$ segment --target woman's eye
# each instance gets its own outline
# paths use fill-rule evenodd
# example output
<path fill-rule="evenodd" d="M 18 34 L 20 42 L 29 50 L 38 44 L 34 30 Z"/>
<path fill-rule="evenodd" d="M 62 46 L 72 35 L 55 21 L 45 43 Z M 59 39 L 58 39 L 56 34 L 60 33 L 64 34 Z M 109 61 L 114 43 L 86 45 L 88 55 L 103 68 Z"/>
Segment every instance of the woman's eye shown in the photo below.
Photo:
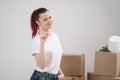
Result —
<path fill-rule="evenodd" d="M 51 19 L 51 15 L 49 18 L 45 18 L 44 21 L 47 21 L 45 20 Z"/>
<path fill-rule="evenodd" d="M 48 18 L 51 19 L 51 16 Z"/>
<path fill-rule="evenodd" d="M 43 20 L 46 21 L 48 19 L 46 18 Z"/>

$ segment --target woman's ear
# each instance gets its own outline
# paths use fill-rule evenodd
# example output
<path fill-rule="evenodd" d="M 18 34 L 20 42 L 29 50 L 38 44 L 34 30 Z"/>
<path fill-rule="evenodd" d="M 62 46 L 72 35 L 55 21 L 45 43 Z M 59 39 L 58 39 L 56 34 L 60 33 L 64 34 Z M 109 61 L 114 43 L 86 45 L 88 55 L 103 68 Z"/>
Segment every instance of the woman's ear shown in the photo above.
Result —
<path fill-rule="evenodd" d="M 39 25 L 40 27 L 40 23 L 37 19 L 36 21 L 37 25 Z"/>

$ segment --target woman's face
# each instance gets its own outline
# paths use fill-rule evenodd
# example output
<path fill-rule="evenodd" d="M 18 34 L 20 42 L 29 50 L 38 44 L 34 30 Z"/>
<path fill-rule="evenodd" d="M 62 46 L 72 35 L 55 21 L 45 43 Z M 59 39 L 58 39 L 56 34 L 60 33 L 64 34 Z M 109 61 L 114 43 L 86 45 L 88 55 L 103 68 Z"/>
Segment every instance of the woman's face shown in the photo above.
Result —
<path fill-rule="evenodd" d="M 50 13 L 47 11 L 47 12 L 40 14 L 39 17 L 40 17 L 38 21 L 37 22 L 37 23 L 39 26 L 40 27 L 44 30 L 47 30 L 51 28 L 52 26 L 53 21 L 52 21 Z"/>

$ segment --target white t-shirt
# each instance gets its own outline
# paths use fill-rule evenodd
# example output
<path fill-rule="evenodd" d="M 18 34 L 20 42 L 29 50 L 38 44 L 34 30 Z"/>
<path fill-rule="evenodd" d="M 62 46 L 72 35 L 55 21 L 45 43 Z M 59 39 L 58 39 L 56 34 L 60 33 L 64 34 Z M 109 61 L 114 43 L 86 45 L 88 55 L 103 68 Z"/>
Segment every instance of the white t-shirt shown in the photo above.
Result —
<path fill-rule="evenodd" d="M 43 72 L 47 72 L 55 74 L 57 74 L 60 67 L 60 65 L 62 54 L 62 47 L 59 40 L 58 35 L 57 37 L 56 33 L 52 32 L 50 36 L 49 35 L 45 43 L 45 52 L 46 66 L 44 69 L 39 69 L 41 68 L 37 66 L 36 61 L 35 64 L 35 69 L 38 71 Z M 36 35 L 32 40 L 32 54 L 37 53 L 41 52 L 40 51 L 40 43 L 41 45 L 40 39 L 38 34 L 36 34 Z"/>

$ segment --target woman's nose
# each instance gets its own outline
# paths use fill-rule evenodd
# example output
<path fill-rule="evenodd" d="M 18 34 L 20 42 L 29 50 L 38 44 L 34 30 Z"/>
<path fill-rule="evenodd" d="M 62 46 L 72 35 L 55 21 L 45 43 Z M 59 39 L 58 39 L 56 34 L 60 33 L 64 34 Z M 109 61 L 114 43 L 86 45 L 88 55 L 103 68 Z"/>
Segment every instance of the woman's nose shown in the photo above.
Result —
<path fill-rule="evenodd" d="M 52 24 L 52 20 L 50 18 L 48 21 L 49 24 Z"/>

